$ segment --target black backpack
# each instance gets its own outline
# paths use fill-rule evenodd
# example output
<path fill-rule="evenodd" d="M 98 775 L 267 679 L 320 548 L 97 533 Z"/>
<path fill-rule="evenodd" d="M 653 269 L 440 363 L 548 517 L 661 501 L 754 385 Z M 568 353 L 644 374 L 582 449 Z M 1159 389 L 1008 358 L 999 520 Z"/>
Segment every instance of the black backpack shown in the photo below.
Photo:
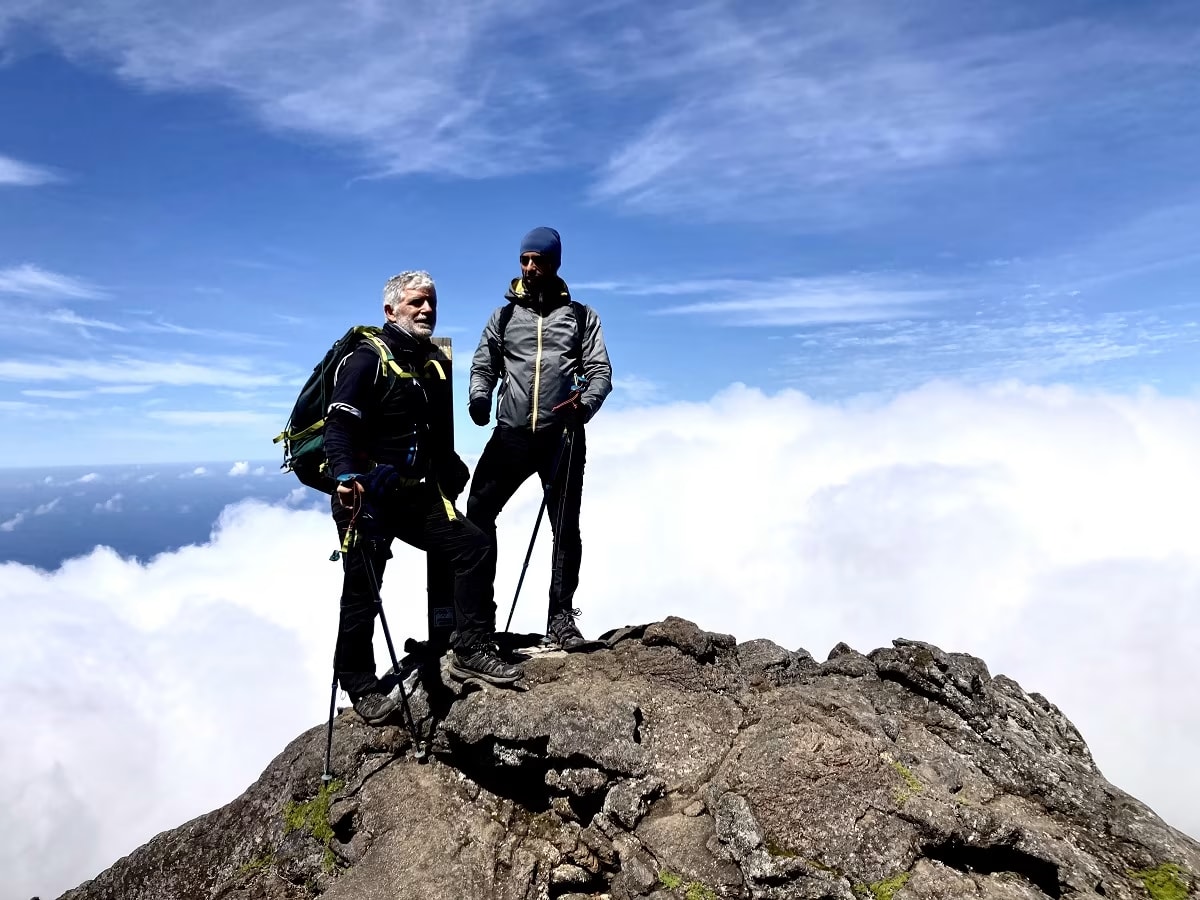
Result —
<path fill-rule="evenodd" d="M 338 339 L 316 366 L 301 390 L 284 430 L 273 439 L 273 443 L 283 442 L 284 460 L 281 470 L 294 472 L 302 484 L 329 494 L 333 493 L 338 485 L 327 469 L 324 447 L 324 426 L 336 369 L 341 360 L 361 343 L 368 343 L 380 356 L 381 365 L 390 378 L 400 371 L 392 353 L 380 336 L 381 328 L 377 326 L 355 326 Z"/>

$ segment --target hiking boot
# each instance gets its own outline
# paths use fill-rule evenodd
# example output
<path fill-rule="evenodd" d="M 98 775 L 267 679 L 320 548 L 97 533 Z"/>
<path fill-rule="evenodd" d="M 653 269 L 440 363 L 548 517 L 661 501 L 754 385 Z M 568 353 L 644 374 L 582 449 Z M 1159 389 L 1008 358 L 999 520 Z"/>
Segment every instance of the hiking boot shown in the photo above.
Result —
<path fill-rule="evenodd" d="M 351 701 L 354 709 L 364 721 L 371 725 L 381 724 L 393 715 L 398 709 L 397 701 L 377 690 L 361 695 Z"/>
<path fill-rule="evenodd" d="M 575 624 L 575 616 L 580 614 L 579 609 L 568 609 L 550 616 L 546 637 L 548 642 L 555 644 L 563 650 L 568 651 L 583 646 L 587 642 Z"/>
<path fill-rule="evenodd" d="M 522 678 L 524 673 L 521 667 L 504 662 L 499 656 L 495 646 L 484 643 L 471 648 L 455 649 L 450 656 L 448 667 L 450 673 L 461 679 L 476 678 L 497 685 L 510 685 Z"/>

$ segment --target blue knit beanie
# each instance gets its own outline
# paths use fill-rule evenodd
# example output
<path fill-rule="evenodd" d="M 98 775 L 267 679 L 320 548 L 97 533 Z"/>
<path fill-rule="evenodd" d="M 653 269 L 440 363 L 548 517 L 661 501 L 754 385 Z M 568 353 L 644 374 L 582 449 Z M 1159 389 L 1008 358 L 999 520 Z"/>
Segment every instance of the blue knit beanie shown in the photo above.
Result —
<path fill-rule="evenodd" d="M 543 226 L 535 228 L 526 234 L 520 244 L 520 254 L 535 252 L 550 263 L 553 271 L 557 271 L 561 263 L 561 237 L 555 229 Z"/>

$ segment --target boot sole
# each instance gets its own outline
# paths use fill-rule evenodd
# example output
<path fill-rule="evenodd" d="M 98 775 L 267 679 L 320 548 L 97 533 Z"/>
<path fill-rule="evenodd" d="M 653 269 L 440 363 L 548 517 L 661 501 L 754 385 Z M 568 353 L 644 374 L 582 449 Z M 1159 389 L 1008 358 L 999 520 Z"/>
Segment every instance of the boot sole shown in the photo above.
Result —
<path fill-rule="evenodd" d="M 521 680 L 525 673 L 521 672 L 512 677 L 505 677 L 495 676 L 469 669 L 459 667 L 455 662 L 452 653 L 451 658 L 447 665 L 447 671 L 459 680 L 477 679 L 498 686 L 509 686 Z"/>
<path fill-rule="evenodd" d="M 373 726 L 377 726 L 383 724 L 393 717 L 399 710 L 398 706 L 387 713 L 369 718 L 355 710 L 356 714 L 367 724 Z"/>
<path fill-rule="evenodd" d="M 576 644 L 570 646 L 566 646 L 554 640 L 547 638 L 545 644 L 548 649 L 557 650 L 569 653 L 585 653 L 608 648 L 607 644 L 600 640 L 593 641 L 585 639 Z"/>

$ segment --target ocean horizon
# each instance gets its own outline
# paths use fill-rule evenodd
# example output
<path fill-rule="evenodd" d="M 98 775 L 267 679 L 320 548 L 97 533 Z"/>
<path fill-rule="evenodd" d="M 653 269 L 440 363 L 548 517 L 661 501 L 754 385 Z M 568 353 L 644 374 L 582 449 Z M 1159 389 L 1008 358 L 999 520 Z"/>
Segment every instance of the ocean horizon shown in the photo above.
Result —
<path fill-rule="evenodd" d="M 147 561 L 160 554 L 208 542 L 223 508 L 249 499 L 299 508 L 325 503 L 323 495 L 301 485 L 292 474 L 280 471 L 278 461 L 210 461 L 191 463 L 6 468 L 0 469 L 0 562 L 13 562 L 47 571 L 57 570 L 67 560 L 87 555 L 99 547 L 109 547 L 121 557 Z"/>

